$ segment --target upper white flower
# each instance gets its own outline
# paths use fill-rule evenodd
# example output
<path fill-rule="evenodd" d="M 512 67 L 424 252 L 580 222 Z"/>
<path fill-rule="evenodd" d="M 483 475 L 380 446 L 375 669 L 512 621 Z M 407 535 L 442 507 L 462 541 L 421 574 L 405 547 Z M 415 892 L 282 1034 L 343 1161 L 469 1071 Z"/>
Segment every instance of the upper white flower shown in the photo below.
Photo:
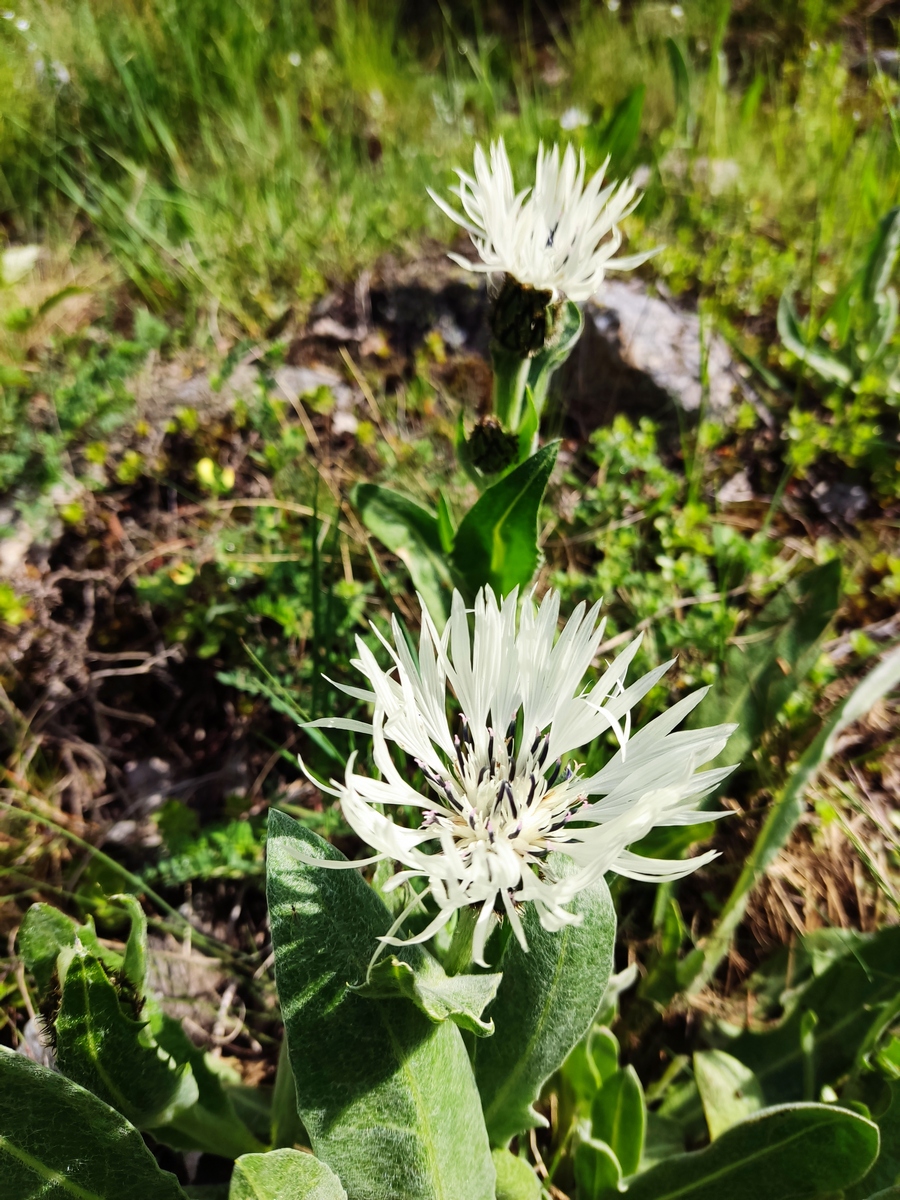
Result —
<path fill-rule="evenodd" d="M 450 218 L 467 230 L 482 261 L 474 263 L 453 253 L 451 259 L 472 271 L 507 273 L 523 284 L 577 301 L 585 301 L 597 293 L 608 269 L 626 270 L 645 262 L 652 252 L 615 258 L 623 238 L 618 223 L 634 209 L 641 195 L 630 180 L 603 185 L 607 163 L 586 182 L 584 151 L 577 156 L 570 144 L 561 160 L 558 144 L 548 154 L 540 144 L 533 187 L 516 192 L 508 156 L 502 138 L 490 146 L 490 162 L 480 144 L 474 149 L 474 177 L 458 169 L 459 185 L 451 190 L 460 199 L 464 216 L 429 188 L 429 195 Z"/>
<path fill-rule="evenodd" d="M 312 724 L 371 733 L 379 780 L 356 773 L 351 758 L 343 782 L 331 781 L 346 820 L 377 855 L 355 863 L 309 860 L 320 866 L 358 866 L 383 859 L 401 863 L 388 888 L 421 876 L 439 908 L 436 918 L 411 942 L 428 940 L 464 905 L 480 905 L 473 947 L 475 962 L 481 962 L 494 911 L 505 911 L 520 942 L 526 945 L 517 905 L 533 902 L 543 927 L 552 931 L 580 919 L 565 907 L 581 889 L 610 870 L 638 880 L 676 879 L 711 861 L 714 850 L 685 861 L 642 857 L 627 848 L 656 826 L 688 824 L 726 814 L 698 810 L 695 804 L 733 769 L 729 767 L 697 771 L 721 752 L 735 725 L 674 732 L 708 690 L 695 691 L 632 736 L 629 713 L 673 664 L 667 662 L 625 687 L 625 674 L 641 642 L 636 637 L 591 686 L 581 682 L 602 641 L 605 621 L 598 624 L 599 603 L 587 611 L 581 603 L 558 635 L 559 595 L 549 590 L 539 607 L 526 597 L 517 623 L 517 593 L 511 593 L 500 605 L 489 588 L 475 599 L 473 631 L 461 595 L 453 593 L 451 617 L 441 637 L 424 610 L 417 661 L 396 618 L 392 644 L 381 637 L 393 664 L 386 672 L 360 638 L 355 665 L 370 682 L 370 691 L 341 685 L 342 690 L 375 706 L 372 724 L 330 717 Z M 568 755 L 612 729 L 620 748 L 599 771 L 589 775 Z M 418 763 L 425 780 L 426 795 L 415 789 L 390 755 L 389 741 Z M 412 829 L 382 814 L 381 806 L 411 806 L 422 811 L 422 821 Z M 577 870 L 557 877 L 547 855 L 554 850 L 569 856 Z M 448 691 L 455 695 L 459 730 L 454 736 L 448 716 Z M 381 941 L 399 946 L 399 920 Z"/>

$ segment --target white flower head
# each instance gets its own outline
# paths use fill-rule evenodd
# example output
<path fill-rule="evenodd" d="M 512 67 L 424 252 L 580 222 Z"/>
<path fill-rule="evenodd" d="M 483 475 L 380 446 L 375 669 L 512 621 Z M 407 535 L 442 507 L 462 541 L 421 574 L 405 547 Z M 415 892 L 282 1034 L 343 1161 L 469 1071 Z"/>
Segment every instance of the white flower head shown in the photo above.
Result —
<path fill-rule="evenodd" d="M 467 230 L 482 262 L 473 262 L 452 253 L 451 259 L 468 270 L 512 275 L 519 283 L 576 301 L 586 301 L 599 291 L 607 270 L 628 270 L 647 260 L 653 252 L 615 258 L 623 237 L 618 223 L 634 209 L 641 195 L 630 180 L 603 185 L 608 162 L 587 181 L 584 151 L 577 155 L 570 144 L 561 159 L 558 144 L 548 154 L 540 144 L 533 186 L 517 192 L 503 138 L 490 146 L 490 160 L 479 144 L 474 153 L 474 177 L 458 169 L 459 185 L 451 189 L 462 205 L 461 214 L 429 188 L 429 195 L 450 218 Z"/>
<path fill-rule="evenodd" d="M 581 889 L 610 871 L 639 880 L 678 879 L 715 858 L 714 850 L 685 861 L 641 857 L 627 848 L 656 826 L 683 825 L 725 814 L 698 810 L 696 800 L 711 791 L 733 768 L 696 769 L 719 755 L 734 725 L 676 731 L 707 690 L 694 692 L 632 735 L 629 713 L 673 664 L 666 663 L 626 686 L 624 677 L 641 641 L 635 638 L 592 685 L 582 682 L 603 638 L 604 621 L 598 624 L 598 606 L 579 605 L 558 636 L 559 596 L 550 590 L 538 607 L 526 596 L 518 621 L 516 591 L 500 603 L 487 588 L 475 600 L 473 629 L 461 596 L 454 592 L 450 619 L 441 637 L 424 610 L 417 660 L 395 618 L 392 643 L 382 638 L 393 665 L 385 672 L 360 638 L 355 663 L 371 688 L 338 687 L 375 707 L 371 724 L 333 717 L 312 723 L 316 726 L 370 732 L 380 780 L 356 773 L 351 758 L 343 782 L 331 781 L 347 822 L 376 855 L 362 862 L 310 861 L 319 866 L 358 866 L 384 859 L 402 865 L 387 885 L 390 889 L 419 876 L 439 908 L 435 918 L 412 942 L 429 940 L 461 907 L 479 906 L 472 955 L 481 964 L 494 912 L 505 912 L 520 942 L 527 949 L 518 906 L 533 902 L 543 927 L 552 931 L 581 919 L 565 907 Z M 619 747 L 600 770 L 588 776 L 569 755 L 612 729 Z M 391 756 L 390 742 L 418 763 L 425 781 L 424 792 L 416 790 Z M 417 827 L 402 826 L 380 808 L 416 808 L 423 814 Z M 558 877 L 548 856 L 553 850 L 570 857 L 575 871 Z M 459 711 L 454 734 L 447 711 L 450 692 Z M 399 922 L 380 940 L 397 946 Z"/>

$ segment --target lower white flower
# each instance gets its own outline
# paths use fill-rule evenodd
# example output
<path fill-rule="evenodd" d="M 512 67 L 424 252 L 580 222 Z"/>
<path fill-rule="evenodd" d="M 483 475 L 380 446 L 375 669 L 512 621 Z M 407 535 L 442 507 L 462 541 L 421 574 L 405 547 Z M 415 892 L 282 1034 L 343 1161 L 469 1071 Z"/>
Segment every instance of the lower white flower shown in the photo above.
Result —
<path fill-rule="evenodd" d="M 356 867 L 384 859 L 402 864 L 388 890 L 418 876 L 428 882 L 413 904 L 430 893 L 439 908 L 436 917 L 411 942 L 428 941 L 461 907 L 479 907 L 472 948 L 475 961 L 484 965 L 484 950 L 494 914 L 505 912 L 522 946 L 527 947 L 518 907 L 533 902 L 543 927 L 551 931 L 581 919 L 565 907 L 581 889 L 609 871 L 643 881 L 675 880 L 712 861 L 715 850 L 684 860 L 647 859 L 627 849 L 656 826 L 684 825 L 726 814 L 697 809 L 697 801 L 728 775 L 733 767 L 697 770 L 720 754 L 735 725 L 676 731 L 708 690 L 698 689 L 632 735 L 630 712 L 673 664 L 666 663 L 625 686 L 625 674 L 641 643 L 636 637 L 591 686 L 582 682 L 602 640 L 605 621 L 598 624 L 598 606 L 579 605 L 558 636 L 559 596 L 550 590 L 538 607 L 526 596 L 517 622 L 517 593 L 499 603 L 489 588 L 475 599 L 473 629 L 461 595 L 453 593 L 451 618 L 439 636 L 424 607 L 417 662 L 395 617 L 392 643 L 381 637 L 393 663 L 385 672 L 360 638 L 355 665 L 369 681 L 370 690 L 337 685 L 345 692 L 374 706 L 372 724 L 330 717 L 310 724 L 370 733 L 380 780 L 356 773 L 351 757 L 343 782 L 331 781 L 348 824 L 378 854 L 356 863 L 308 860 L 318 866 Z M 599 771 L 588 775 L 569 755 L 611 729 L 619 748 Z M 425 794 L 413 788 L 390 755 L 390 742 L 418 763 L 425 781 Z M 418 827 L 409 828 L 382 814 L 381 806 L 413 806 L 423 813 Z M 555 874 L 548 856 L 553 850 L 569 856 L 577 869 L 561 877 Z M 450 691 L 459 710 L 457 733 L 452 732 L 447 710 Z M 381 942 L 402 946 L 398 920 Z"/>

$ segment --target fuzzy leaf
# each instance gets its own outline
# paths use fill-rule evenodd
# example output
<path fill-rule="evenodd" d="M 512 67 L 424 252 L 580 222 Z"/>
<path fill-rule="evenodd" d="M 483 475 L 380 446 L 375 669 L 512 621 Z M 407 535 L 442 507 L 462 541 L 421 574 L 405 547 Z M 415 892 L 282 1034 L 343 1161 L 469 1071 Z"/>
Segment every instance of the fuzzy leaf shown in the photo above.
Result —
<path fill-rule="evenodd" d="M 140 997 L 144 994 L 146 970 L 147 942 L 147 918 L 137 898 L 130 894 L 121 894 L 110 897 L 111 901 L 116 901 L 127 910 L 131 924 L 123 961 L 123 972 Z"/>
<path fill-rule="evenodd" d="M 161 1170 L 137 1130 L 118 1113 L 77 1084 L 10 1051 L 0 1047 L 0 1178 L 4 1200 L 110 1200 L 186 1200 L 174 1176 Z"/>
<path fill-rule="evenodd" d="M 694 1073 L 712 1141 L 716 1140 L 723 1132 L 766 1107 L 761 1085 L 751 1070 L 734 1057 L 720 1050 L 711 1050 L 694 1053 Z"/>
<path fill-rule="evenodd" d="M 616 1194 L 622 1175 L 621 1167 L 611 1147 L 601 1140 L 593 1138 L 583 1138 L 575 1148 L 573 1164 L 579 1200 L 599 1200 L 609 1194 Z"/>
<path fill-rule="evenodd" d="M 517 1132 L 546 1123 L 532 1107 L 544 1082 L 563 1062 L 590 1025 L 600 1005 L 610 976 L 615 935 L 615 914 L 607 886 L 602 879 L 582 891 L 569 907 L 584 917 L 581 925 L 567 925 L 556 933 L 542 929 L 533 905 L 526 905 L 522 917 L 529 946 L 527 954 L 513 937 L 508 941 L 501 963 L 503 977 L 496 1000 L 487 1014 L 495 1023 L 495 1035 L 476 1044 L 472 1056 L 492 1144 L 505 1145 Z M 573 868 L 564 856 L 554 855 L 551 860 L 560 876 Z"/>
<path fill-rule="evenodd" d="M 339 1179 L 327 1166 L 312 1155 L 291 1149 L 283 1148 L 260 1154 L 245 1155 L 237 1160 L 231 1182 L 228 1200 L 348 1200 Z"/>
<path fill-rule="evenodd" d="M 75 947 L 76 923 L 62 912 L 47 904 L 38 902 L 32 905 L 27 911 L 18 932 L 18 945 L 26 968 L 33 976 L 42 997 L 50 990 L 59 954 L 62 949 Z"/>
<path fill-rule="evenodd" d="M 770 1108 L 728 1130 L 706 1149 L 669 1158 L 629 1181 L 628 1200 L 761 1200 L 792 1200 L 835 1193 L 861 1178 L 878 1155 L 879 1139 L 877 1125 L 855 1113 L 832 1106 L 813 1104 L 799 1104 Z"/>
<path fill-rule="evenodd" d="M 169 1121 L 176 1110 L 193 1104 L 198 1097 L 197 1086 L 188 1067 L 177 1067 L 171 1058 L 161 1053 L 147 1033 L 144 1023 L 127 1014 L 118 993 L 99 960 L 83 951 L 76 950 L 65 975 L 59 1012 L 56 1020 L 57 1062 L 61 1072 L 119 1111 L 141 1129 Z"/>
<path fill-rule="evenodd" d="M 414 966 L 394 955 L 380 959 L 369 973 L 367 981 L 354 990 L 367 998 L 386 999 L 403 996 L 410 1000 L 433 1021 L 440 1022 L 449 1019 L 479 1037 L 488 1036 L 494 1032 L 493 1022 L 482 1017 L 485 1007 L 495 998 L 502 975 L 498 974 L 462 974 L 449 976 L 431 955 L 421 954 Z"/>
<path fill-rule="evenodd" d="M 299 862 L 293 849 L 308 857 L 341 860 L 341 853 L 285 815 L 272 810 L 269 821 L 267 886 L 277 981 L 297 1093 L 298 1109 L 315 1153 L 337 1173 L 353 1200 L 493 1200 L 495 1176 L 475 1085 L 460 1031 L 450 1020 L 435 1024 L 406 999 L 366 1000 L 348 986 L 362 981 L 379 936 L 388 930 L 393 918 L 376 893 L 355 870 L 318 868 Z"/>
<path fill-rule="evenodd" d="M 465 581 L 472 595 L 482 586 L 490 585 L 498 596 L 505 596 L 517 586 L 526 586 L 530 581 L 538 563 L 537 522 L 540 503 L 555 462 L 559 442 L 553 442 L 539 451 L 488 488 L 464 517 L 458 528 L 451 562 L 455 570 Z"/>

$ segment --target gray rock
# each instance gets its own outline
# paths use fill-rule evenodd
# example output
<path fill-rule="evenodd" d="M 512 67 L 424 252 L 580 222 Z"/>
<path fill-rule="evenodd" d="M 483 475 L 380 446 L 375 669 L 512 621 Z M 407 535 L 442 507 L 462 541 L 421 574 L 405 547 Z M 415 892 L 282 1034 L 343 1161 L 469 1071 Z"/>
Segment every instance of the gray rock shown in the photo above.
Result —
<path fill-rule="evenodd" d="M 641 282 L 610 280 L 597 300 L 585 305 L 585 331 L 563 374 L 563 391 L 570 417 L 576 422 L 585 436 L 621 412 L 634 416 L 648 415 L 659 418 L 672 410 L 673 403 L 687 413 L 698 414 L 705 396 L 700 373 L 705 354 L 708 380 L 706 398 L 708 416 L 728 423 L 735 409 L 734 393 L 739 381 L 729 349 L 722 338 L 714 334 L 703 344 L 699 316 L 649 294 Z"/>

